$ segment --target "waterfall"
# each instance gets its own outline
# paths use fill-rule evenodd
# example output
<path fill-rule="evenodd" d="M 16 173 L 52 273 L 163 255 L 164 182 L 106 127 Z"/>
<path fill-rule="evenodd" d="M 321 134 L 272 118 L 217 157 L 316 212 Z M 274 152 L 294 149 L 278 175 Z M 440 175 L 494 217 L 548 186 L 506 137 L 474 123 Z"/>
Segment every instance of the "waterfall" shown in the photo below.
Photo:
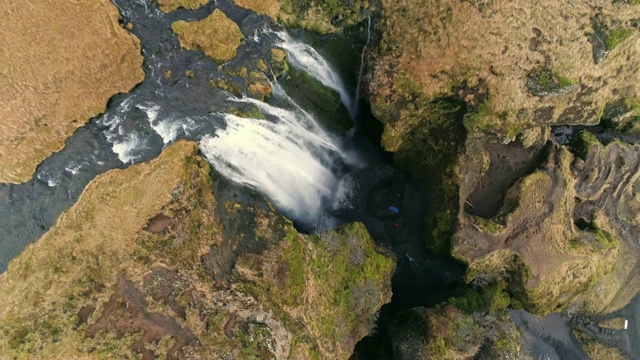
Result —
<path fill-rule="evenodd" d="M 243 118 L 230 114 L 223 114 L 227 124 L 225 129 L 217 131 L 215 136 L 206 135 L 200 142 L 200 147 L 207 160 L 222 174 L 233 181 L 251 186 L 265 194 L 279 207 L 300 220 L 312 223 L 321 215 L 325 208 L 341 200 L 337 198 L 347 196 L 341 190 L 341 180 L 336 171 L 347 158 L 347 154 L 342 150 L 338 141 L 318 126 L 312 116 L 298 106 L 278 85 L 274 83 L 274 96 L 280 97 L 290 106 L 286 108 L 278 107 L 249 98 L 235 99 L 231 101 L 249 103 L 258 108 L 268 119 Z"/>
<path fill-rule="evenodd" d="M 362 79 L 364 68 L 366 51 L 368 47 L 370 42 L 371 32 L 371 18 L 369 14 L 368 18 L 367 35 L 367 39 L 362 51 L 361 56 L 361 61 L 357 80 L 357 84 L 355 97 L 352 105 L 353 109 L 350 112 L 354 118 L 357 114 L 358 108 L 358 103 L 361 97 L 361 93 Z"/>
<path fill-rule="evenodd" d="M 351 95 L 338 74 L 326 60 L 312 47 L 302 42 L 295 40 L 285 31 L 273 32 L 280 40 L 275 44 L 284 49 L 288 54 L 288 60 L 292 65 L 309 73 L 323 84 L 339 93 L 342 102 L 348 109 L 353 119 L 354 114 L 353 109 L 354 102 Z"/>
<path fill-rule="evenodd" d="M 202 153 L 218 172 L 235 182 L 250 186 L 268 196 L 278 207 L 297 220 L 312 225 L 329 209 L 336 211 L 349 207 L 350 199 L 357 187 L 353 179 L 340 173 L 345 164 L 354 165 L 360 161 L 342 149 L 340 141 L 322 129 L 311 115 L 297 104 L 277 82 L 272 84 L 273 92 L 272 102 L 266 103 L 250 98 L 234 98 L 229 101 L 244 103 L 257 107 L 266 119 L 244 118 L 231 114 L 219 114 L 226 121 L 226 128 L 217 130 L 215 135 L 207 135 L 199 142 Z M 341 99 L 353 118 L 356 110 L 354 101 L 337 72 L 332 67 L 313 47 L 293 39 L 287 32 L 266 30 L 277 36 L 276 45 L 287 51 L 289 64 L 308 73 L 323 84 L 339 93 Z"/>

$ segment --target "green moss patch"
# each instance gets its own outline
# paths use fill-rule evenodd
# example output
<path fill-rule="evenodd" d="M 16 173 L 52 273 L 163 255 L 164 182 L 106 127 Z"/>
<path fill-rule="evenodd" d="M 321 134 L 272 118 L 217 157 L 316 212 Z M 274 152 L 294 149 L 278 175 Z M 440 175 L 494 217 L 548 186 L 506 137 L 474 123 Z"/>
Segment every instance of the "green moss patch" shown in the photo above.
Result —
<path fill-rule="evenodd" d="M 353 124 L 347 109 L 341 102 L 340 95 L 333 90 L 325 86 L 318 80 L 306 72 L 292 67 L 288 69 L 287 75 L 282 84 L 285 90 L 302 108 L 309 109 L 316 109 L 314 116 L 319 123 L 327 130 L 332 132 L 343 133 L 349 130 Z"/>
<path fill-rule="evenodd" d="M 528 90 L 534 95 L 542 97 L 563 95 L 573 91 L 577 88 L 577 82 L 573 81 L 568 78 L 554 72 L 550 69 L 545 67 L 539 67 L 531 70 L 528 75 L 526 85 Z"/>
<path fill-rule="evenodd" d="M 281 0 L 281 8 L 280 17 L 288 26 L 295 27 L 300 27 L 323 34 L 338 32 L 344 27 L 353 25 L 358 23 L 366 18 L 366 13 L 361 10 L 369 8 L 369 1 L 365 0 L 354 0 L 350 1 L 334 0 Z"/>
<path fill-rule="evenodd" d="M 584 160 L 586 160 L 589 150 L 593 146 L 600 146 L 601 144 L 594 134 L 586 130 L 582 130 L 577 136 L 575 136 L 570 144 L 570 148 L 573 153 L 578 157 Z"/>
<path fill-rule="evenodd" d="M 467 289 L 463 295 L 458 297 L 450 298 L 448 302 L 463 311 L 471 314 L 476 313 L 488 313 L 494 315 L 506 316 L 506 310 L 511 301 L 510 297 L 505 288 L 505 284 L 501 282 L 486 286 L 477 291 Z"/>
<path fill-rule="evenodd" d="M 265 117 L 255 105 L 250 104 L 246 105 L 242 104 L 238 104 L 238 106 L 230 106 L 228 110 L 231 114 L 244 118 L 259 119 L 265 119 Z"/>
<path fill-rule="evenodd" d="M 608 50 L 612 50 L 629 37 L 632 33 L 631 29 L 621 28 L 617 28 L 608 33 L 606 39 L 605 43 Z"/>
<path fill-rule="evenodd" d="M 375 313 L 382 304 L 390 300 L 390 280 L 395 267 L 393 259 L 379 252 L 363 224 L 353 223 L 342 227 L 336 230 L 305 238 L 289 226 L 284 239 L 277 248 L 259 257 L 255 256 L 240 260 L 241 267 L 251 267 L 253 274 L 263 274 L 250 289 L 258 298 L 269 302 L 278 308 L 278 312 L 287 313 L 288 309 L 297 309 L 305 314 L 305 320 L 312 334 L 324 344 L 339 344 L 343 347 L 352 349 L 356 340 L 366 335 L 375 322 L 376 318 Z"/>

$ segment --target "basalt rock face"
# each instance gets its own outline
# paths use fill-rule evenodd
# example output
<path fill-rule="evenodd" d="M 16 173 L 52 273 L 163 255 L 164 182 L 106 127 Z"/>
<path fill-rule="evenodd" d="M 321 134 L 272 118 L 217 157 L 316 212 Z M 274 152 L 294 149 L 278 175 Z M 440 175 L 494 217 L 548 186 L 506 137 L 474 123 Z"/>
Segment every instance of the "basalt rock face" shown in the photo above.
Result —
<path fill-rule="evenodd" d="M 461 170 L 466 176 L 460 195 L 462 209 L 452 247 L 453 254 L 469 264 L 468 280 L 482 280 L 491 282 L 499 278 L 509 280 L 511 294 L 530 312 L 544 313 L 560 309 L 572 304 L 592 312 L 603 311 L 614 299 L 619 306 L 630 300 L 637 290 L 634 270 L 638 257 L 637 237 L 640 230 L 637 215 L 639 203 L 635 189 L 638 185 L 640 148 L 615 141 L 604 146 L 590 133 L 582 132 L 569 147 L 551 143 L 546 146 L 543 160 L 538 167 L 518 179 L 504 192 L 488 190 L 484 183 L 493 181 L 492 186 L 499 189 L 510 180 L 497 175 L 498 170 L 509 173 L 515 170 L 504 162 L 483 163 L 483 159 L 492 159 L 498 150 L 486 145 L 476 152 L 470 151 Z M 497 210 L 484 206 L 485 199 L 501 198 L 501 205 Z"/>
<path fill-rule="evenodd" d="M 390 280 L 395 261 L 377 250 L 363 225 L 351 224 L 317 237 L 300 235 L 288 220 L 275 212 L 267 201 L 210 173 L 209 165 L 198 155 L 194 143 L 179 142 L 166 148 L 157 160 L 122 170 L 114 170 L 94 180 L 73 208 L 68 210 L 47 234 L 13 261 L 0 281 L 0 353 L 11 357 L 50 358 L 108 357 L 127 358 L 295 358 L 347 358 L 357 341 L 371 331 L 379 307 L 390 300 Z"/>

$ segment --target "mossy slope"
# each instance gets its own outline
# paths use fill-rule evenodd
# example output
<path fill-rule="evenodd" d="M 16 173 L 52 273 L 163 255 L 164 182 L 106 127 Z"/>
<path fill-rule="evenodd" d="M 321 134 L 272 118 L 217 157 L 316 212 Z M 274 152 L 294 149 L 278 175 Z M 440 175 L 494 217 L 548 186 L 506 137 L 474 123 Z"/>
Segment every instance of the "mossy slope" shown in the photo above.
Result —
<path fill-rule="evenodd" d="M 275 20 L 279 20 L 288 26 L 293 27 L 298 27 L 324 34 L 339 32 L 345 27 L 352 26 L 366 19 L 367 14 L 371 12 L 372 8 L 372 2 L 365 0 L 343 1 L 335 0 L 234 0 L 237 5 L 254 11 L 259 14 L 265 14 L 271 17 Z"/>
<path fill-rule="evenodd" d="M 159 158 L 148 164 L 135 165 L 125 170 L 114 170 L 94 180 L 75 205 L 64 214 L 52 229 L 11 263 L 7 272 L 0 280 L 0 353 L 13 358 L 99 358 L 112 357 L 235 358 L 283 358 L 306 359 L 319 355 L 334 358 L 348 358 L 356 341 L 371 331 L 378 307 L 390 300 L 390 278 L 394 268 L 393 260 L 378 252 L 363 225 L 352 224 L 326 234 L 323 240 L 298 234 L 290 223 L 259 198 L 223 202 L 211 191 L 218 188 L 223 199 L 237 199 L 235 189 L 217 177 L 212 181 L 208 164 L 197 154 L 194 143 L 178 142 L 164 150 Z"/>

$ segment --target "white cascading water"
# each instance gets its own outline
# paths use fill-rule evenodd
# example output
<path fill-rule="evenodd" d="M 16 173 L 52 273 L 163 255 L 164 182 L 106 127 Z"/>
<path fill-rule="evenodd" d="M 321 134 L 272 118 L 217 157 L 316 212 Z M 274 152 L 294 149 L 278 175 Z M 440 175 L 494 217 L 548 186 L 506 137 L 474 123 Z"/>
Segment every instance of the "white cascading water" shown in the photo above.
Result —
<path fill-rule="evenodd" d="M 276 82 L 273 86 L 273 96 L 288 104 L 286 109 L 249 98 L 234 99 L 238 102 L 250 103 L 257 107 L 268 119 L 241 118 L 232 114 L 223 114 L 227 125 L 224 130 L 218 130 L 214 136 L 207 135 L 200 142 L 201 151 L 210 163 L 222 174 L 233 181 L 251 186 L 265 194 L 278 206 L 299 220 L 314 223 L 321 219 L 326 208 L 338 209 L 350 206 L 350 198 L 357 187 L 353 178 L 338 175 L 336 169 L 341 162 L 353 165 L 358 162 L 357 158 L 342 149 L 338 140 L 323 130 L 311 115 L 298 106 Z M 326 86 L 338 92 L 343 103 L 354 116 L 353 100 L 336 71 L 313 47 L 292 38 L 285 32 L 272 32 L 281 40 L 275 44 L 288 52 L 288 60 L 292 66 L 307 72 Z"/>
<path fill-rule="evenodd" d="M 249 98 L 238 99 L 234 101 L 250 103 L 258 107 L 261 112 L 274 120 L 243 118 L 230 114 L 224 114 L 227 124 L 226 129 L 217 131 L 215 136 L 207 136 L 201 140 L 200 147 L 207 160 L 222 174 L 233 181 L 249 185 L 268 195 L 278 206 L 298 218 L 311 222 L 320 216 L 324 206 L 339 201 L 336 196 L 345 196 L 338 191 L 340 181 L 331 167 L 347 157 L 336 140 L 317 125 L 312 117 L 293 102 L 276 83 L 273 95 L 282 97 L 290 103 L 293 109 L 280 108 Z"/>
<path fill-rule="evenodd" d="M 221 174 L 235 182 L 251 186 L 266 195 L 281 209 L 297 220 L 312 224 L 321 218 L 326 209 L 340 210 L 350 206 L 350 199 L 357 186 L 354 179 L 338 174 L 342 164 L 354 165 L 359 162 L 355 155 L 342 150 L 339 140 L 322 129 L 311 115 L 293 101 L 278 83 L 273 83 L 273 99 L 284 106 L 280 107 L 249 98 L 235 98 L 230 101 L 248 103 L 257 107 L 268 119 L 241 118 L 232 114 L 211 114 L 225 119 L 226 127 L 200 139 L 200 148 L 205 157 Z M 151 127 L 161 138 L 165 145 L 184 135 L 198 132 L 201 124 L 207 121 L 210 116 L 199 118 L 176 118 L 165 114 L 160 106 L 149 101 L 129 99 L 121 104 L 115 114 L 101 121 L 108 129 L 105 133 L 119 159 L 124 163 L 135 163 L 147 139 L 122 126 L 126 114 L 134 107 L 144 111 Z M 324 85 L 340 93 L 342 102 L 351 110 L 352 100 L 341 79 L 326 60 L 314 49 L 308 45 L 294 40 L 285 32 L 276 32 L 281 41 L 277 44 L 287 51 L 290 64 L 309 73 Z M 323 222 L 331 222 L 325 218 Z"/>
<path fill-rule="evenodd" d="M 328 62 L 312 47 L 302 42 L 295 40 L 286 31 L 279 31 L 273 33 L 281 40 L 275 44 L 285 50 L 288 54 L 288 61 L 297 68 L 306 71 L 318 80 L 324 85 L 338 92 L 342 102 L 348 109 L 353 119 L 354 116 L 354 106 L 352 96 L 345 86 L 342 80 L 338 74 Z"/>
<path fill-rule="evenodd" d="M 371 37 L 371 18 L 372 17 L 368 16 L 367 35 L 367 39 L 364 47 L 361 53 L 361 61 L 358 75 L 356 92 L 354 100 L 352 105 L 353 109 L 351 110 L 351 114 L 354 119 L 357 114 L 358 108 L 358 103 L 361 97 L 362 78 L 363 76 L 366 52 L 368 48 Z"/>

